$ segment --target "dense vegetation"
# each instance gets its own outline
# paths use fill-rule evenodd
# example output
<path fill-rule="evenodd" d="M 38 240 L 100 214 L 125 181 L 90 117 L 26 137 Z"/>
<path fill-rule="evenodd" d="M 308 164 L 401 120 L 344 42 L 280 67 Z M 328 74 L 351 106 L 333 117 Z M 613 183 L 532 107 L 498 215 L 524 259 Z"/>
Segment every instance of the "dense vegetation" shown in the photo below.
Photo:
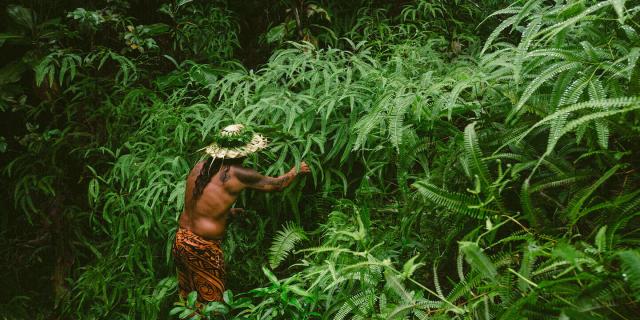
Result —
<path fill-rule="evenodd" d="M 0 160 L 2 181 L 0 231 L 0 319 L 164 319 L 190 316 L 195 296 L 180 302 L 170 250 L 182 206 L 186 175 L 216 131 L 232 122 L 248 123 L 270 138 L 270 149 L 245 161 L 246 165 L 274 176 L 305 159 L 313 172 L 282 193 L 244 192 L 239 201 L 246 215 L 230 226 L 224 244 L 228 269 L 226 303 L 208 304 L 202 317 L 241 319 L 635 319 L 640 312 L 640 18 L 640 2 L 619 0 L 495 1 L 439 0 L 384 1 L 380 0 L 331 1 L 113 0 L 75 1 L 12 0 L 0 14 Z"/>

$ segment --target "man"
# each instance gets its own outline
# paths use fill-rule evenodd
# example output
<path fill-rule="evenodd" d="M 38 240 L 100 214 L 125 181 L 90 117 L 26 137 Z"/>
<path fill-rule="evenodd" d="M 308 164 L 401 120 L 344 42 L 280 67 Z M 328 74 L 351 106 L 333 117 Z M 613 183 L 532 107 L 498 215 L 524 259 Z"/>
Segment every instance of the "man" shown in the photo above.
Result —
<path fill-rule="evenodd" d="M 185 207 L 179 219 L 179 226 L 173 248 L 178 273 L 179 293 L 184 299 L 192 291 L 197 291 L 199 302 L 221 301 L 224 290 L 224 260 L 221 245 L 229 215 L 235 215 L 243 209 L 231 208 L 242 190 L 249 188 L 269 192 L 282 190 L 291 184 L 298 174 L 311 172 L 305 161 L 301 163 L 299 173 L 294 167 L 287 173 L 278 177 L 263 176 L 256 171 L 242 166 L 245 157 L 266 147 L 267 141 L 263 136 L 251 132 L 242 125 L 236 124 L 224 128 L 215 138 L 215 142 L 204 149 L 210 158 L 197 164 L 191 171 L 187 179 L 185 198 Z"/>

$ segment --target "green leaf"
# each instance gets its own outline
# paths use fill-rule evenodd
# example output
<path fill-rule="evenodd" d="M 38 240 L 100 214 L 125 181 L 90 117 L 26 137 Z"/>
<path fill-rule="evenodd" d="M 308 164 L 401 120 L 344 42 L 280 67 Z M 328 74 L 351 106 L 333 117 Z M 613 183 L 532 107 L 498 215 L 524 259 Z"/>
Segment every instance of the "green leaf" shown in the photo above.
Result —
<path fill-rule="evenodd" d="M 622 268 L 623 273 L 623 277 L 628 284 L 631 289 L 633 294 L 636 301 L 640 301 L 640 253 L 636 250 L 626 250 L 620 252 L 617 254 L 620 260 Z"/>
<path fill-rule="evenodd" d="M 233 305 L 234 301 L 234 296 L 232 290 L 225 290 L 225 291 L 223 294 L 223 298 L 224 302 L 230 305 Z"/>
<path fill-rule="evenodd" d="M 185 309 L 185 308 L 181 306 L 178 306 L 171 309 L 169 314 L 172 316 L 174 316 L 178 314 L 179 313 L 183 312 Z"/>
<path fill-rule="evenodd" d="M 197 299 L 198 295 L 197 291 L 193 291 L 189 293 L 187 297 L 187 305 L 192 307 L 195 306 L 195 303 Z"/>
<path fill-rule="evenodd" d="M 280 283 L 276 276 L 267 268 L 264 266 L 262 266 L 262 270 L 265 275 L 268 279 L 273 285 L 280 285 Z"/>
<path fill-rule="evenodd" d="M 147 30 L 147 34 L 150 36 L 154 36 L 162 34 L 167 33 L 170 31 L 170 26 L 164 23 L 156 23 L 154 24 L 146 25 Z"/>
<path fill-rule="evenodd" d="M 278 25 L 269 29 L 266 34 L 265 38 L 268 44 L 271 44 L 283 41 L 286 35 L 286 23 L 282 23 Z"/>
<path fill-rule="evenodd" d="M 573 225 L 582 217 L 584 213 L 582 210 L 584 204 L 599 187 L 603 184 L 621 168 L 624 166 L 622 165 L 616 165 L 611 168 L 604 173 L 600 178 L 588 187 L 584 189 L 577 193 L 567 206 L 567 214 L 570 219 L 571 217 L 571 224 Z"/>
<path fill-rule="evenodd" d="M 529 182 L 529 179 L 525 179 L 522 185 L 520 193 L 520 201 L 523 211 L 524 216 L 526 217 L 533 226 L 539 226 L 540 222 L 538 218 L 538 214 L 531 200 L 531 194 Z"/>
<path fill-rule="evenodd" d="M 13 61 L 0 68 L 0 86 L 20 81 L 24 72 L 28 69 L 27 65 L 20 61 Z"/>
<path fill-rule="evenodd" d="M 625 15 L 625 4 L 626 0 L 610 0 L 611 3 L 615 11 L 618 16 L 618 20 L 620 24 L 624 24 L 626 16 Z"/>
<path fill-rule="evenodd" d="M 640 96 L 640 60 L 636 60 L 635 65 L 632 70 L 632 71 L 629 82 L 629 94 L 632 95 Z"/>
<path fill-rule="evenodd" d="M 8 145 L 4 136 L 0 136 L 0 153 L 2 153 L 6 152 L 7 148 Z"/>
<path fill-rule="evenodd" d="M 595 239 L 595 244 L 597 248 L 600 252 L 603 252 L 608 249 L 607 246 L 606 234 L 607 230 L 607 226 L 605 225 L 600 228 L 597 233 Z"/>
<path fill-rule="evenodd" d="M 483 277 L 489 280 L 494 280 L 497 275 L 497 271 L 495 266 L 490 260 L 482 251 L 479 247 L 475 242 L 459 241 L 459 247 L 460 251 L 464 254 L 465 259 L 469 265 L 471 265 L 474 269 L 478 270 Z"/>
<path fill-rule="evenodd" d="M 33 30 L 35 26 L 35 23 L 32 11 L 24 7 L 17 5 L 8 5 L 7 8 L 7 13 L 10 18 L 17 24 L 29 30 Z"/>
<path fill-rule="evenodd" d="M 419 268 L 425 264 L 421 262 L 419 263 L 415 263 L 415 261 L 419 256 L 418 254 L 405 262 L 403 266 L 402 277 L 406 279 L 411 277 L 415 271 Z"/>

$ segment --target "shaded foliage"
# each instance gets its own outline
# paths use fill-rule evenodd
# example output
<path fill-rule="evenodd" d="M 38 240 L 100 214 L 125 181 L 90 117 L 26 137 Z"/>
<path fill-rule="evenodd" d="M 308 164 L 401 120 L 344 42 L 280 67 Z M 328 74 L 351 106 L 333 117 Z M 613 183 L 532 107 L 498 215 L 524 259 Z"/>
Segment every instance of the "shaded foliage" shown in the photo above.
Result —
<path fill-rule="evenodd" d="M 632 319 L 639 309 L 640 286 L 638 240 L 638 142 L 640 98 L 640 44 L 637 1 L 514 1 L 417 1 L 335 1 L 274 1 L 267 4 L 190 1 L 154 3 L 154 13 L 133 14 L 149 2 L 106 1 L 89 6 L 49 7 L 59 19 L 47 20 L 47 13 L 17 5 L 7 6 L 8 30 L 0 35 L 0 45 L 14 58 L 0 70 L 0 111 L 11 121 L 0 140 L 6 189 L 2 191 L 3 221 L 1 232 L 3 260 L 17 263 L 1 265 L 3 294 L 0 316 L 20 319 L 36 311 L 41 318 L 189 318 L 194 314 L 196 296 L 177 302 L 176 283 L 170 251 L 177 218 L 182 209 L 186 174 L 201 156 L 198 152 L 222 126 L 241 121 L 270 137 L 270 149 L 244 162 L 271 176 L 285 172 L 291 163 L 308 162 L 313 173 L 280 194 L 245 193 L 238 199 L 247 216 L 230 226 L 223 246 L 229 269 L 224 303 L 207 304 L 199 317 L 250 319 L 516 319 L 521 318 Z M 278 14 L 258 18 L 261 30 L 248 40 L 246 14 L 252 10 Z M 269 53 L 257 68 L 260 52 Z"/>

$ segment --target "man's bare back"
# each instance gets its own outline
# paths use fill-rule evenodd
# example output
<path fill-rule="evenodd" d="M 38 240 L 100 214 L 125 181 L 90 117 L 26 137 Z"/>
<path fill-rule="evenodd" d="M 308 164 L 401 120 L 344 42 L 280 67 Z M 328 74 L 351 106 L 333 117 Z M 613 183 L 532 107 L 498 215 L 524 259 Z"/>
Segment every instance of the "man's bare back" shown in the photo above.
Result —
<path fill-rule="evenodd" d="M 240 209 L 231 208 L 241 191 L 248 188 L 268 192 L 281 190 L 289 186 L 298 174 L 310 172 L 308 165 L 304 162 L 301 163 L 299 172 L 293 167 L 289 172 L 277 177 L 264 176 L 252 169 L 243 167 L 239 164 L 225 164 L 214 174 L 204 188 L 201 196 L 194 201 L 193 191 L 196 185 L 196 181 L 206 161 L 202 161 L 195 166 L 188 175 L 185 193 L 185 208 L 180 217 L 179 222 L 180 227 L 191 231 L 197 235 L 209 240 L 221 239 L 224 235 L 229 214 L 236 214 Z"/>

